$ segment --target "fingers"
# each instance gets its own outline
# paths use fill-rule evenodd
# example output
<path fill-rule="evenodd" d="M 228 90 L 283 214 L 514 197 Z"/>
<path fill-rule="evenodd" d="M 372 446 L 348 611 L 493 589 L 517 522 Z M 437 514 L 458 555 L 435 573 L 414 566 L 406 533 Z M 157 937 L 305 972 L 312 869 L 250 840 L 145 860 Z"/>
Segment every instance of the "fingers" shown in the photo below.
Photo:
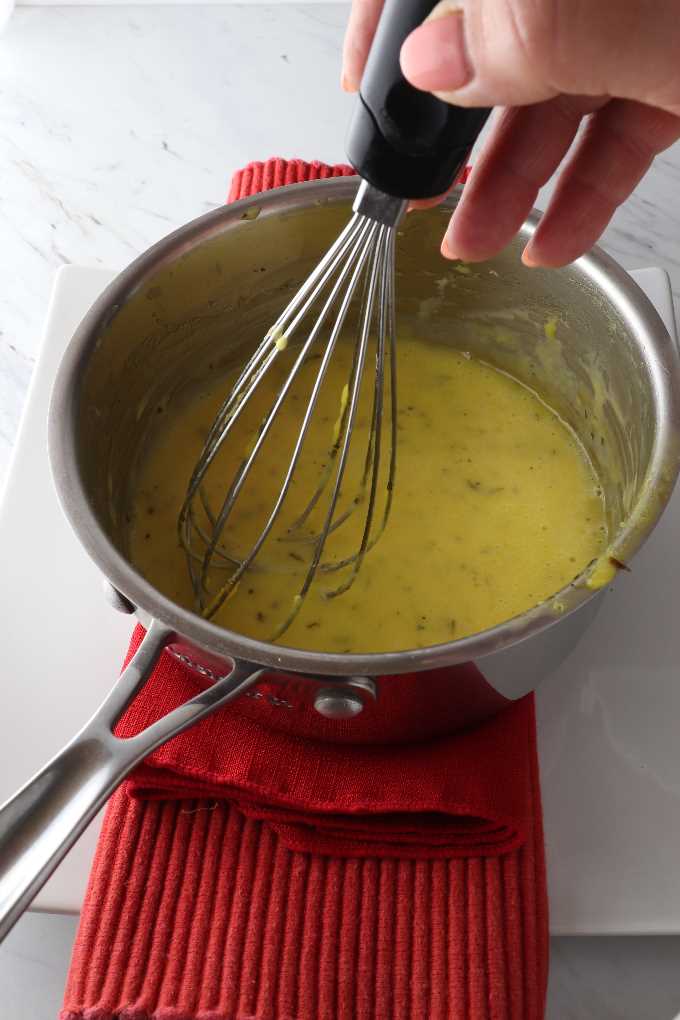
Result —
<path fill-rule="evenodd" d="M 464 178 L 465 170 L 450 186 L 447 191 L 436 197 L 432 198 L 411 200 L 409 203 L 408 210 L 410 212 L 414 210 L 422 210 L 434 207 L 440 204 L 445 200 L 457 184 L 461 183 Z"/>
<path fill-rule="evenodd" d="M 680 138 L 680 117 L 631 101 L 612 101 L 592 117 L 570 161 L 561 174 L 550 204 L 522 258 L 527 265 L 561 266 L 580 256 L 596 243 L 618 206 L 629 196 L 649 167 L 655 156 Z"/>
<path fill-rule="evenodd" d="M 593 113 L 572 158 L 562 172 L 551 203 L 526 250 L 523 260 L 529 265 L 557 266 L 566 264 L 586 252 L 597 241 L 618 206 L 630 195 L 656 155 L 680 138 L 680 117 L 629 101 L 561 97 L 535 106 L 505 111 L 497 121 L 453 215 L 441 248 L 444 256 L 476 262 L 493 256 L 513 238 L 534 204 L 539 188 L 551 177 L 571 145 L 583 114 Z"/>
<path fill-rule="evenodd" d="M 444 100 L 463 106 L 513 106 L 544 101 L 559 92 L 544 72 L 545 62 L 534 58 L 544 42 L 552 48 L 551 13 L 554 6 L 553 0 L 537 3 L 524 0 L 444 0 L 438 3 L 424 23 L 407 38 L 401 50 L 401 64 L 404 75 L 414 86 L 434 93 Z"/>
<path fill-rule="evenodd" d="M 342 86 L 346 91 L 353 92 L 358 91 L 366 62 L 383 5 L 383 0 L 352 0 L 351 10 L 344 40 L 343 51 Z"/>
<path fill-rule="evenodd" d="M 680 75 L 677 68 L 680 49 L 680 21 L 676 0 L 473 0 L 441 0 L 424 23 L 409 36 L 401 50 L 402 71 L 415 86 L 461 106 L 515 106 L 541 102 L 561 93 L 617 96 L 656 105 L 672 112 L 680 112 Z"/>
<path fill-rule="evenodd" d="M 534 106 L 506 110 L 499 114 L 453 215 L 442 246 L 444 256 L 471 261 L 481 261 L 495 254 L 511 241 L 533 207 L 539 190 L 553 174 L 569 149 L 577 132 L 582 116 L 606 102 L 602 99 L 560 97 Z"/>

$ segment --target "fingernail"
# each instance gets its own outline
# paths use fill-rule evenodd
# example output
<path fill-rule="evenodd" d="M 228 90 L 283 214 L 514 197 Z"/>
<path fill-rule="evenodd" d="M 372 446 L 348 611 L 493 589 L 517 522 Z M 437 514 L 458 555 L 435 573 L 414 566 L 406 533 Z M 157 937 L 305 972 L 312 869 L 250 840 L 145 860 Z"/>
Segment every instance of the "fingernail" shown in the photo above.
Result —
<path fill-rule="evenodd" d="M 341 76 L 341 89 L 346 92 L 351 92 L 351 89 L 349 81 L 344 71 Z"/>
<path fill-rule="evenodd" d="M 400 60 L 404 75 L 414 86 L 424 91 L 451 92 L 460 89 L 472 79 L 472 72 L 465 44 L 463 12 L 457 0 L 443 0 L 434 9 L 428 17 L 405 41 L 401 50 Z"/>
<path fill-rule="evenodd" d="M 535 268 L 540 264 L 536 262 L 532 256 L 530 249 L 530 245 L 527 245 L 522 253 L 521 260 L 524 265 L 529 268 Z"/>
<path fill-rule="evenodd" d="M 443 257 L 450 260 L 456 260 L 460 257 L 455 252 L 449 241 L 449 234 L 447 230 L 442 242 L 440 250 Z"/>
<path fill-rule="evenodd" d="M 454 260 L 460 257 L 455 244 L 454 235 L 454 225 L 453 221 L 454 217 L 452 216 L 447 225 L 442 241 L 440 249 L 442 254 L 445 258 Z"/>

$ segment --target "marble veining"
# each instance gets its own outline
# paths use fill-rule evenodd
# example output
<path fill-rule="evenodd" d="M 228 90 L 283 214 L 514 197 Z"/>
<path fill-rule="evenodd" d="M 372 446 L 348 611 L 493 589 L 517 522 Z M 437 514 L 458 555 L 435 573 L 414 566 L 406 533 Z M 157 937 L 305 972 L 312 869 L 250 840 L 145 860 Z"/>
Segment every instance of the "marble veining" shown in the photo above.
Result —
<path fill-rule="evenodd" d="M 343 160 L 343 135 L 354 102 L 338 89 L 340 46 L 347 10 L 346 4 L 265 6 L 20 7 L 0 42 L 0 488 L 6 473 L 38 347 L 54 272 L 61 264 L 103 265 L 117 270 L 170 230 L 224 201 L 232 170 L 250 160 L 274 155 Z M 563 1020 L 671 1020 L 680 1002 L 676 939 L 597 940 L 555 941 L 548 1017 Z M 676 146 L 658 159 L 633 197 L 620 209 L 604 238 L 604 246 L 629 269 L 655 264 L 669 272 L 680 313 L 680 146 Z M 59 1000 L 73 923 L 32 917 L 24 920 L 0 956 L 15 1017 L 52 1014 Z M 593 688 L 583 709 L 596 724 L 602 713 L 601 692 Z M 45 936 L 58 948 L 43 957 L 34 948 Z M 631 779 L 650 781 L 631 759 Z M 656 783 L 667 780 L 658 767 L 653 769 Z M 40 1004 L 27 990 L 40 987 Z M 538 201 L 544 206 L 551 190 L 547 188 Z"/>
<path fill-rule="evenodd" d="M 0 278 L 0 482 L 4 478 L 30 376 L 55 269 L 66 262 L 121 268 L 140 252 L 179 225 L 224 201 L 232 170 L 254 158 L 301 155 L 333 161 L 343 159 L 343 135 L 353 101 L 339 90 L 339 47 L 346 15 L 344 6 L 313 7 L 229 7 L 23 8 L 16 11 L 0 42 Z"/>
<path fill-rule="evenodd" d="M 339 89 L 340 46 L 346 17 L 346 4 L 280 6 L 78 7 L 18 8 L 0 42 L 0 277 L 0 483 L 5 475 L 35 357 L 54 271 L 64 262 L 120 268 L 170 230 L 223 201 L 232 170 L 251 159 L 275 155 L 342 160 L 343 139 L 353 100 Z M 634 197 L 618 212 L 603 243 L 628 269 L 656 263 L 671 274 L 676 302 L 680 306 L 680 145 L 660 157 Z M 549 187 L 538 204 L 546 204 Z"/>

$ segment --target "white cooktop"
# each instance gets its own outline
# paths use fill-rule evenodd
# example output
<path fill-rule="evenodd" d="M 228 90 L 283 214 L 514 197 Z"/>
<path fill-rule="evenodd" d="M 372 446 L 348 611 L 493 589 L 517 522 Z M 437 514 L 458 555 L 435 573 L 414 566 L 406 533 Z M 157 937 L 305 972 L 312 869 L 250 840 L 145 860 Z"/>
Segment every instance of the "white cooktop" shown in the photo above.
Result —
<path fill-rule="evenodd" d="M 654 536 L 634 563 L 634 572 L 621 578 L 578 647 L 537 695 L 552 932 L 561 934 L 680 933 L 680 630 L 677 604 L 680 599 L 680 487 Z M 67 266 L 57 274 L 46 327 L 0 511 L 0 612 L 3 653 L 0 711 L 3 737 L 0 802 L 16 789 L 79 728 L 113 682 L 133 624 L 109 608 L 101 594 L 101 579 L 61 515 L 49 474 L 46 447 L 46 412 L 51 385 L 61 353 L 81 317 L 113 275 L 108 271 Z M 94 823 L 39 896 L 37 909 L 77 912 L 82 901 L 98 825 Z M 674 333 L 670 288 L 665 273 L 651 268 L 634 274 Z"/>

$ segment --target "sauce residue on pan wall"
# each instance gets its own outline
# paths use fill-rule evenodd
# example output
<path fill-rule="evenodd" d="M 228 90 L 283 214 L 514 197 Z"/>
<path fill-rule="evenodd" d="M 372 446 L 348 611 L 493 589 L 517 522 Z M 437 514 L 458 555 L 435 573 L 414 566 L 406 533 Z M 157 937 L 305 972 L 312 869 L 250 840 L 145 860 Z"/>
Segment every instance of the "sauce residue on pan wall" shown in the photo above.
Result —
<path fill-rule="evenodd" d="M 281 643 L 296 648 L 334 652 L 384 652 L 437 644 L 478 632 L 511 618 L 554 595 L 606 550 L 607 538 L 603 498 L 595 473 L 575 435 L 537 395 L 504 373 L 452 349 L 407 335 L 398 340 L 398 438 L 396 483 L 390 521 L 348 592 L 329 600 L 324 594 L 343 580 L 337 573 L 320 574 Z M 131 518 L 130 556 L 137 569 L 164 594 L 189 609 L 196 606 L 176 523 L 190 474 L 215 414 L 231 384 L 221 377 L 174 409 L 158 416 L 159 425 L 140 466 Z M 350 344 L 341 344 L 334 355 L 280 526 L 270 536 L 256 563 L 214 617 L 214 623 L 252 637 L 268 640 L 290 611 L 310 554 L 310 542 L 290 542 L 285 530 L 310 500 L 324 469 L 352 359 Z M 257 467 L 242 492 L 224 539 L 224 547 L 240 557 L 249 549 L 274 503 L 319 363 L 314 359 L 305 366 L 257 460 Z M 212 466 L 206 485 L 209 498 L 218 507 L 297 353 L 294 348 L 281 353 Z M 369 357 L 341 507 L 350 507 L 364 463 L 373 381 Z M 330 539 L 324 559 L 343 558 L 359 547 L 366 505 L 360 505 Z M 382 518 L 387 475 L 389 401 L 383 431 L 383 457 L 376 522 Z M 216 591 L 228 575 L 216 570 L 210 580 Z M 319 513 L 308 520 L 308 534 L 320 520 Z"/>

